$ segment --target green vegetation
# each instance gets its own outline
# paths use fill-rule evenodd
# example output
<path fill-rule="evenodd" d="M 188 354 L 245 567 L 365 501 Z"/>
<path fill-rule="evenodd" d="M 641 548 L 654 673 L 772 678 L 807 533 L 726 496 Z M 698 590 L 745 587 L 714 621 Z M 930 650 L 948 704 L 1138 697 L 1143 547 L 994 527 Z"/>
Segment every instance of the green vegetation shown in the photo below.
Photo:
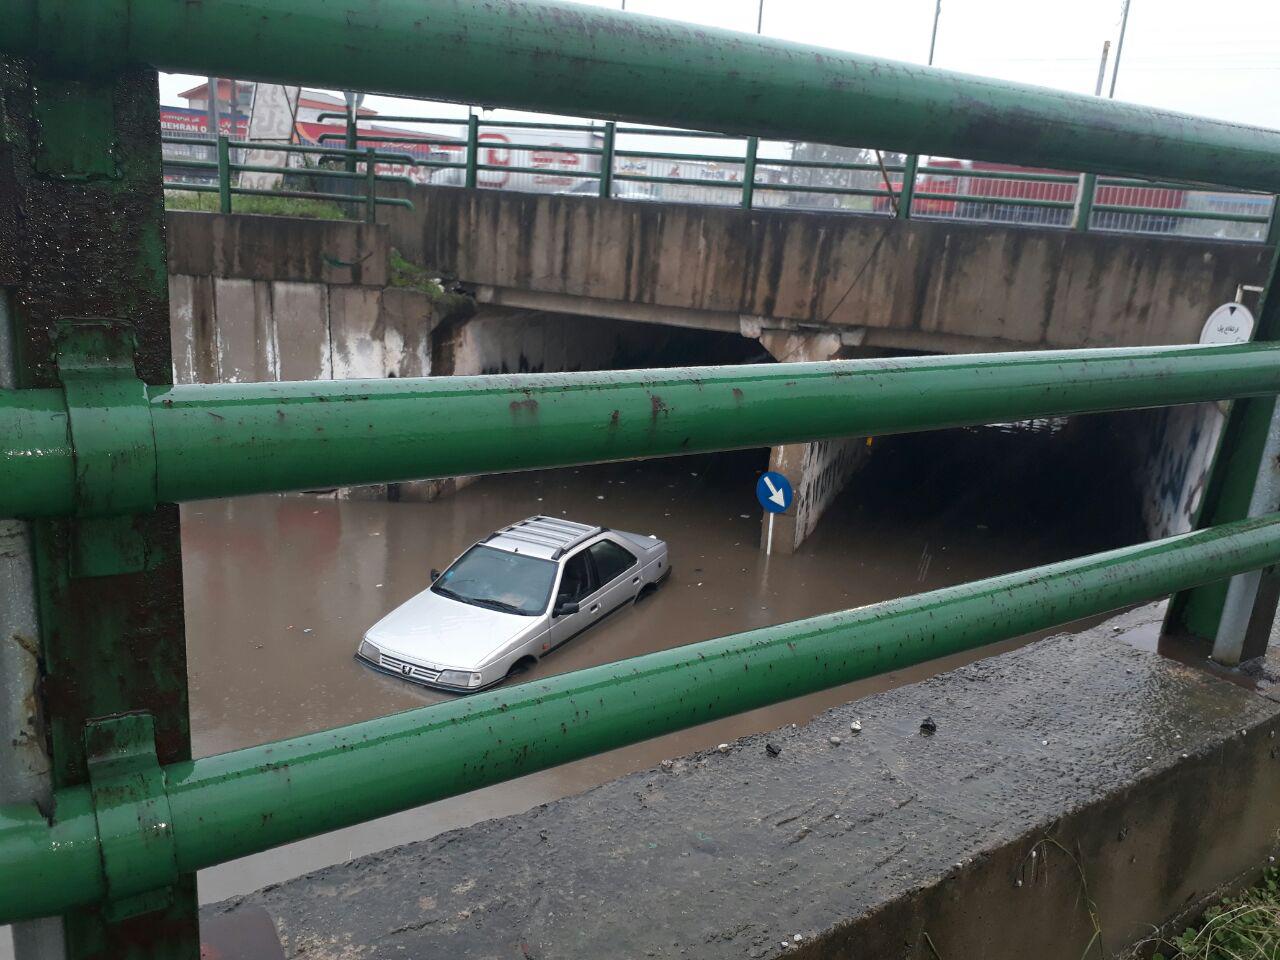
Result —
<path fill-rule="evenodd" d="M 397 249 L 391 248 L 389 260 L 389 286 L 413 289 L 426 293 L 434 299 L 443 298 L 445 291 L 438 279 L 431 274 L 428 269 L 405 259 Z"/>
<path fill-rule="evenodd" d="M 1165 952 L 1156 953 L 1153 960 L 1277 960 L 1280 956 L 1280 869 L 1270 866 L 1264 873 L 1262 883 L 1236 898 L 1228 899 L 1205 912 L 1202 925 L 1197 929 L 1190 928 L 1170 940 L 1159 940 L 1159 945 Z"/>
<path fill-rule="evenodd" d="M 349 219 L 337 203 L 326 201 L 285 197 L 232 195 L 232 209 L 234 213 L 298 217 L 302 218 L 343 220 Z M 164 195 L 166 210 L 185 210 L 207 212 L 219 212 L 219 198 L 216 193 L 166 190 Z"/>

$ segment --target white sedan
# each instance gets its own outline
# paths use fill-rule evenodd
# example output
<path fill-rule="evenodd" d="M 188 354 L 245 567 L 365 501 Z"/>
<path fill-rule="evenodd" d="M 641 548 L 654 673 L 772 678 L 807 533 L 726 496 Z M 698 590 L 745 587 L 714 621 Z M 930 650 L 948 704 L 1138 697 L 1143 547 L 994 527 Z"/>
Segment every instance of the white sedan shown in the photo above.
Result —
<path fill-rule="evenodd" d="M 382 618 L 365 633 L 356 657 L 374 668 L 431 687 L 458 692 L 473 692 L 493 685 L 537 662 L 540 658 L 658 586 L 670 573 L 667 544 L 661 539 L 537 515 L 497 531 L 471 547 L 441 574 L 432 571 L 432 585 Z"/>

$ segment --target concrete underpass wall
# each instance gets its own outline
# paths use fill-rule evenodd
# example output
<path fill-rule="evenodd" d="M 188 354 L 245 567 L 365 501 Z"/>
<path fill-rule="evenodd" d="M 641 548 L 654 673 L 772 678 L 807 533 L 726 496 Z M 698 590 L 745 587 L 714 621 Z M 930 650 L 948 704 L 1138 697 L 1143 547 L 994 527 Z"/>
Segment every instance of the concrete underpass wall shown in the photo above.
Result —
<path fill-rule="evenodd" d="M 428 375 L 430 370 L 430 334 L 437 320 L 433 299 L 418 290 L 387 287 L 388 242 L 386 228 L 341 221 L 314 221 L 295 218 L 172 212 L 167 217 L 171 322 L 176 382 L 247 382 Z"/>
<path fill-rule="evenodd" d="M 413 258 L 464 282 L 489 287 L 506 304 L 571 312 L 573 298 L 592 299 L 592 313 L 645 305 L 676 310 L 666 321 L 732 329 L 743 316 L 839 330 L 861 330 L 866 345 L 947 352 L 1018 348 L 1147 345 L 1195 342 L 1210 309 L 1233 298 L 1238 284 L 1263 282 L 1270 252 L 1261 245 L 934 221 L 903 221 L 865 216 L 637 202 L 436 187 L 414 187 L 415 211 L 386 211 L 394 245 Z"/>
<path fill-rule="evenodd" d="M 1135 479 L 1141 498 L 1143 523 L 1150 538 L 1160 538 L 1189 531 L 1198 512 L 1223 426 L 1227 404 L 1203 403 L 1147 412 L 1133 417 L 1130 431 L 1135 443 Z"/>

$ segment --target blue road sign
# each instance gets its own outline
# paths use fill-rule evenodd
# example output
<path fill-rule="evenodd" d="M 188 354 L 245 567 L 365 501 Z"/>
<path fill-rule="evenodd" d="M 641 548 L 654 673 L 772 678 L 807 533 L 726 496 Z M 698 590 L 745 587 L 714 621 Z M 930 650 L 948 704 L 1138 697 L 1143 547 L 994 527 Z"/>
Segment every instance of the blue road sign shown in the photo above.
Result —
<path fill-rule="evenodd" d="M 776 472 L 765 472 L 758 481 L 756 487 L 757 497 L 762 507 L 767 511 L 773 513 L 783 513 L 789 508 L 793 500 L 793 489 L 786 477 Z"/>

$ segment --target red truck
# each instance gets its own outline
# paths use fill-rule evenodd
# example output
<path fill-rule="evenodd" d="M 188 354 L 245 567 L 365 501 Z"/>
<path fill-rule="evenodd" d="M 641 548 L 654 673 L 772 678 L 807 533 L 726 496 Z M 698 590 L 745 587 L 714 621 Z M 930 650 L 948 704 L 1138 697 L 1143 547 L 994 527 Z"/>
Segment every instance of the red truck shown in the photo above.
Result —
<path fill-rule="evenodd" d="M 1069 182 L 1043 181 L 1034 178 L 1045 175 L 1072 176 L 1058 171 L 982 161 L 931 159 L 920 165 L 927 169 L 917 177 L 912 212 L 915 216 L 1067 227 L 1072 222 L 1079 181 L 1074 178 Z M 1127 185 L 1099 185 L 1095 192 L 1094 205 L 1112 205 L 1149 210 L 1183 210 L 1187 200 L 1186 190 L 1134 184 Z M 1098 229 L 1120 229 L 1143 232 L 1171 232 L 1176 226 L 1179 218 L 1155 213 L 1135 213 L 1095 209 L 1091 225 Z M 1000 198 L 1046 202 L 1046 206 L 999 203 Z M 875 210 L 888 213 L 890 206 L 888 197 L 876 199 Z M 945 199 L 947 195 L 965 198 L 955 200 Z"/>

